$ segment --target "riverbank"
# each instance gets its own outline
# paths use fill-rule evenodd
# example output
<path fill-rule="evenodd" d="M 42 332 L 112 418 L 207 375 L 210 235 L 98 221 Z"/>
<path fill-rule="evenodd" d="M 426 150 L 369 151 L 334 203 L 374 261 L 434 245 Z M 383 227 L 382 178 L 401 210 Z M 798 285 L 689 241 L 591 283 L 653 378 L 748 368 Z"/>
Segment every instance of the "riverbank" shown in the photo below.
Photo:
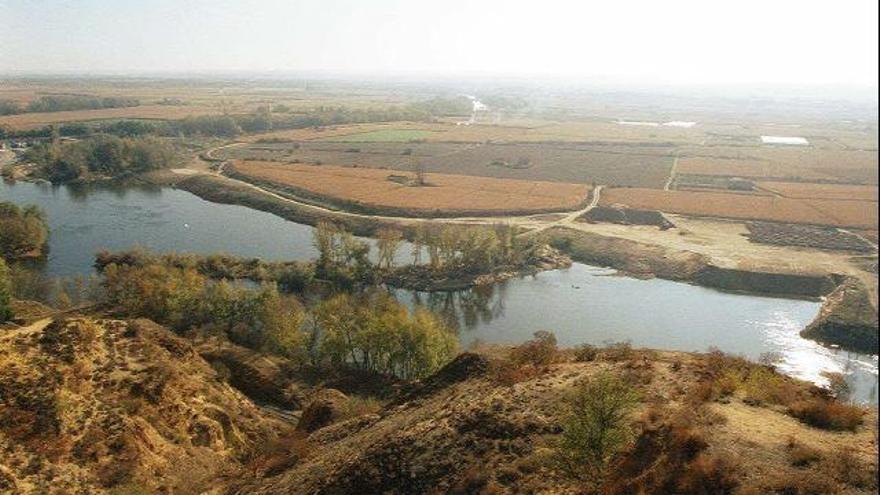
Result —
<path fill-rule="evenodd" d="M 774 271 L 764 268 L 772 264 L 763 262 L 759 264 L 735 263 L 721 267 L 714 259 L 715 255 L 685 249 L 675 244 L 679 240 L 695 239 L 695 235 L 681 236 L 686 231 L 675 233 L 653 230 L 650 237 L 636 227 L 626 227 L 634 239 L 588 231 L 578 228 L 553 225 L 547 227 L 545 221 L 543 230 L 536 234 L 577 261 L 589 264 L 614 268 L 623 274 L 639 278 L 659 278 L 690 283 L 723 290 L 751 294 L 814 299 L 826 297 L 853 274 L 834 271 L 811 270 L 804 265 L 795 270 Z M 268 212 L 298 223 L 313 225 L 322 220 L 331 220 L 357 235 L 372 236 L 380 227 L 391 226 L 410 234 L 413 226 L 424 221 L 413 219 L 396 219 L 333 211 L 301 204 L 275 196 L 252 186 L 222 177 L 207 175 L 176 175 L 169 173 L 162 180 L 211 202 L 240 205 Z M 856 311 L 842 311 L 841 306 L 826 304 L 825 316 L 839 323 L 824 333 L 822 342 L 836 344 L 848 349 L 876 354 L 876 345 L 872 347 L 873 340 L 864 336 L 876 335 L 876 311 L 871 303 Z M 870 302 L 871 293 L 866 280 L 855 282 L 855 291 L 867 293 Z M 541 220 L 517 217 L 517 226 L 532 227 L 526 221 L 539 224 Z M 648 242 L 662 235 L 673 240 L 665 244 Z M 764 257 L 769 248 L 757 245 Z M 785 256 L 789 251 L 773 248 L 780 252 L 776 256 Z M 745 242 L 731 235 L 731 242 Z M 850 329 L 837 337 L 843 327 Z M 854 322 L 844 327 L 840 322 Z M 472 219 L 459 219 L 460 224 Z M 461 287 L 458 282 L 448 287 Z M 863 336 L 854 339 L 849 334 Z M 805 253 L 794 253 L 804 258 Z M 640 235 L 648 240 L 638 240 Z"/>
<path fill-rule="evenodd" d="M 868 288 L 856 278 L 836 274 L 753 271 L 715 266 L 707 256 L 687 251 L 673 251 L 663 247 L 626 239 L 612 237 L 561 227 L 553 227 L 540 234 L 545 241 L 571 256 L 574 261 L 613 268 L 626 275 L 641 278 L 659 278 L 690 283 L 726 291 L 791 298 L 825 299 L 820 314 L 802 333 L 804 337 L 860 353 L 876 354 L 878 342 L 878 323 L 876 310 L 871 303 Z"/>
<path fill-rule="evenodd" d="M 387 273 L 383 278 L 383 282 L 391 287 L 422 292 L 444 292 L 465 290 L 478 286 L 490 286 L 513 278 L 534 275 L 543 271 L 567 268 L 573 264 L 571 258 L 550 246 L 545 244 L 537 247 L 529 253 L 524 261 L 516 265 L 503 265 L 482 273 L 460 270 L 451 271 L 436 270 L 428 265 L 410 265 L 397 268 Z"/>

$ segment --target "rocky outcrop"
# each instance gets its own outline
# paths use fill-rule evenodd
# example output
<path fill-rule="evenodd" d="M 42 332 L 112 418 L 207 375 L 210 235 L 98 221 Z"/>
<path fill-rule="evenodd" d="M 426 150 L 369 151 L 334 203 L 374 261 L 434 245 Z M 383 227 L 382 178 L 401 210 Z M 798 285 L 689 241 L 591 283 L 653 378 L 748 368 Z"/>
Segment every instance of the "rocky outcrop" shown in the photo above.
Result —
<path fill-rule="evenodd" d="M 818 297 L 826 295 L 833 291 L 837 284 L 835 279 L 832 275 L 785 273 L 760 272 L 707 265 L 696 273 L 694 280 L 699 285 L 726 290 L 765 294 L 808 297 Z"/>
<path fill-rule="evenodd" d="M 813 339 L 826 344 L 837 345 L 843 348 L 867 354 L 878 354 L 878 316 L 876 308 L 871 304 L 867 289 L 857 279 L 849 278 L 834 290 L 828 297 L 817 318 L 806 327 L 801 333 L 803 337 Z"/>

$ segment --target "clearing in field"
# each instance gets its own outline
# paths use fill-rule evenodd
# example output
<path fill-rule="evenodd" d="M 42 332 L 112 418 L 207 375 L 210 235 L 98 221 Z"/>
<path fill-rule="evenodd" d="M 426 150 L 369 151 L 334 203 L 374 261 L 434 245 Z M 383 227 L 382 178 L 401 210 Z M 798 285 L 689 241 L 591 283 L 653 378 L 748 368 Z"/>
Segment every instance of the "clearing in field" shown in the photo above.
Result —
<path fill-rule="evenodd" d="M 634 188 L 612 188 L 602 192 L 600 204 L 607 206 L 620 205 L 635 208 L 660 210 L 664 212 L 698 216 L 705 216 L 749 220 L 758 220 L 872 229 L 877 227 L 878 221 L 876 203 L 868 201 L 826 200 L 805 200 L 765 195 L 738 194 L 715 192 L 674 191 Z"/>
<path fill-rule="evenodd" d="M 266 181 L 297 197 L 320 200 L 361 211 L 376 213 L 425 215 L 430 214 L 511 214 L 559 211 L 575 209 L 585 201 L 590 189 L 587 185 L 514 180 L 441 174 L 428 174 L 425 186 L 415 186 L 413 173 L 389 170 L 251 161 L 236 161 L 231 170 L 237 177 L 259 182 Z"/>

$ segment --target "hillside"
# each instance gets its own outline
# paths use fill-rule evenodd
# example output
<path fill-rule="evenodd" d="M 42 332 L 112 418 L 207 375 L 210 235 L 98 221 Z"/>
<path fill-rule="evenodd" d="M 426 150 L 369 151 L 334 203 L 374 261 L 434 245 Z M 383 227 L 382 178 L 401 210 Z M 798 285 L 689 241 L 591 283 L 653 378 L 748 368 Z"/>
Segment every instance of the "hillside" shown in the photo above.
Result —
<path fill-rule="evenodd" d="M 241 394 L 219 379 L 216 372 L 183 339 L 147 320 L 124 321 L 74 318 L 52 322 L 46 319 L 27 327 L 0 329 L 0 493 L 35 494 L 58 493 L 156 493 L 199 493 L 217 484 L 218 479 L 236 472 L 258 447 L 290 427 L 267 417 Z"/>
<path fill-rule="evenodd" d="M 824 390 L 774 373 L 771 368 L 718 353 L 694 354 L 630 349 L 627 345 L 559 351 L 552 340 L 535 339 L 517 348 L 486 348 L 461 354 L 438 372 L 419 382 L 382 381 L 368 375 L 346 380 L 343 373 L 305 373 L 282 358 L 270 357 L 211 338 L 193 343 L 149 321 L 74 317 L 53 322 L 47 318 L 29 326 L 0 328 L 0 493 L 141 493 L 316 494 L 381 493 L 589 493 L 590 484 L 563 466 L 559 452 L 567 427 L 573 390 L 608 375 L 636 399 L 633 409 L 623 416 L 625 447 L 611 457 L 599 493 L 720 493 L 743 494 L 872 493 L 876 477 L 876 410 L 863 411 L 831 401 Z M 827 405 L 826 416 L 816 413 L 815 404 Z M 259 407 L 232 385 L 265 404 Z"/>
<path fill-rule="evenodd" d="M 481 355 L 467 353 L 380 411 L 320 429 L 309 435 L 305 459 L 281 475 L 237 488 L 236 494 L 321 493 L 586 493 L 584 484 L 557 470 L 553 455 L 564 422 L 564 398 L 577 383 L 605 371 L 621 374 L 641 389 L 642 402 L 633 416 L 634 446 L 616 464 L 602 493 L 869 493 L 876 467 L 876 444 L 874 427 L 861 427 L 854 433 L 829 432 L 806 426 L 777 406 L 755 403 L 754 391 L 702 403 L 701 383 L 716 370 L 712 357 L 662 352 L 634 351 L 628 356 L 609 351 L 595 361 L 554 364 L 517 384 L 500 383 L 496 362 Z M 802 383 L 785 380 L 807 396 L 819 393 Z M 722 358 L 724 367 L 737 365 Z M 874 424 L 875 415 L 865 423 Z"/>

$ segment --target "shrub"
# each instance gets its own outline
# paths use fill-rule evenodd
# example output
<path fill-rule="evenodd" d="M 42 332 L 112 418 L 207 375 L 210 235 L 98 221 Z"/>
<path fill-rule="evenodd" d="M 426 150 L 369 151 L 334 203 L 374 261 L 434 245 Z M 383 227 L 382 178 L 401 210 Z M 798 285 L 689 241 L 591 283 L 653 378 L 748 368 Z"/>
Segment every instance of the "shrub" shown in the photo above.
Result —
<path fill-rule="evenodd" d="M 574 349 L 575 360 L 578 362 L 587 362 L 594 361 L 598 355 L 598 350 L 595 346 L 588 344 L 581 344 Z"/>
<path fill-rule="evenodd" d="M 602 352 L 603 358 L 610 361 L 626 361 L 634 358 L 635 354 L 632 348 L 631 343 L 627 342 L 620 342 L 608 344 Z"/>
<path fill-rule="evenodd" d="M 554 334 L 547 331 L 539 331 L 534 333 L 534 339 L 525 342 L 511 350 L 509 357 L 510 361 L 518 365 L 546 366 L 557 360 L 558 355 L 557 342 Z"/>
<path fill-rule="evenodd" d="M 733 464 L 724 457 L 714 456 L 703 453 L 686 466 L 677 483 L 678 493 L 701 494 L 729 494 L 740 485 L 735 477 L 735 470 Z"/>
<path fill-rule="evenodd" d="M 824 477 L 832 479 L 848 486 L 860 489 L 876 489 L 876 471 L 872 471 L 857 458 L 852 447 L 842 447 L 824 459 L 817 467 L 817 471 Z"/>
<path fill-rule="evenodd" d="M 762 404 L 776 404 L 783 405 L 791 403 L 796 398 L 796 391 L 793 385 L 783 377 L 775 372 L 763 367 L 753 367 L 743 382 L 744 400 L 748 403 L 757 405 Z"/>
<path fill-rule="evenodd" d="M 787 447 L 791 465 L 797 467 L 806 467 L 822 459 L 821 453 L 817 450 L 807 446 L 799 442 L 794 438 L 790 438 Z"/>
<path fill-rule="evenodd" d="M 840 403 L 836 401 L 818 398 L 796 402 L 789 407 L 790 414 L 807 424 L 822 429 L 838 431 L 846 430 L 853 431 L 863 423 L 864 410 L 859 407 Z"/>
<path fill-rule="evenodd" d="M 828 379 L 829 383 L 829 387 L 828 387 L 832 394 L 838 401 L 847 402 L 851 397 L 852 390 L 844 374 L 835 372 L 823 372 L 821 375 Z"/>
<path fill-rule="evenodd" d="M 249 466 L 255 477 L 264 476 L 271 476 L 280 473 L 306 458 L 311 454 L 313 447 L 303 433 L 292 431 L 283 434 L 268 443 L 259 446 L 259 452 L 251 459 Z"/>
<path fill-rule="evenodd" d="M 505 386 L 509 386 L 535 378 L 539 376 L 543 373 L 543 369 L 532 366 L 523 366 L 509 360 L 500 360 L 492 363 L 491 371 L 491 376 L 495 382 Z"/>
<path fill-rule="evenodd" d="M 764 494 L 769 493 L 789 495 L 825 495 L 839 493 L 838 485 L 830 478 L 821 475 L 813 471 L 807 471 L 805 472 L 799 472 L 794 476 L 783 474 L 779 474 L 771 480 L 762 483 L 761 486 L 748 490 L 742 490 L 738 493 L 747 493 Z"/>
<path fill-rule="evenodd" d="M 614 457 L 626 448 L 631 439 L 631 432 L 628 425 L 628 416 L 639 401 L 639 396 L 632 387 L 619 377 L 607 372 L 603 372 L 577 386 L 568 399 L 569 412 L 563 423 L 563 432 L 556 454 L 558 465 L 569 475 L 591 483 L 595 486 L 600 486 L 606 477 L 608 469 Z"/>

